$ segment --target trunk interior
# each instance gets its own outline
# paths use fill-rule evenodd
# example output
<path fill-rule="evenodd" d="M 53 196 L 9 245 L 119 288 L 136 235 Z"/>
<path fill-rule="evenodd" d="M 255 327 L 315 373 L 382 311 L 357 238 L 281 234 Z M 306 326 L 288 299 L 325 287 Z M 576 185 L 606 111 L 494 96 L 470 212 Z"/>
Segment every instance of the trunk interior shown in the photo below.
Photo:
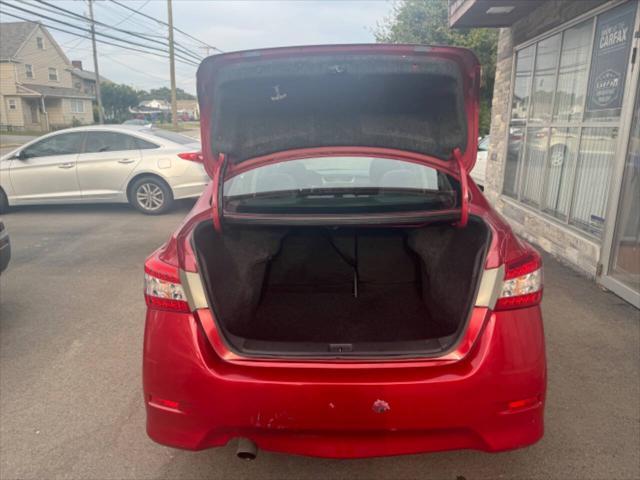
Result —
<path fill-rule="evenodd" d="M 277 227 L 225 225 L 223 234 L 216 233 L 210 222 L 202 223 L 194 233 L 194 245 L 211 305 L 226 339 L 236 349 L 245 353 L 324 355 L 400 354 L 438 352 L 449 347 L 464 329 L 489 241 L 489 230 L 481 220 L 472 217 L 464 229 L 441 223 L 418 228 L 369 228 Z"/>

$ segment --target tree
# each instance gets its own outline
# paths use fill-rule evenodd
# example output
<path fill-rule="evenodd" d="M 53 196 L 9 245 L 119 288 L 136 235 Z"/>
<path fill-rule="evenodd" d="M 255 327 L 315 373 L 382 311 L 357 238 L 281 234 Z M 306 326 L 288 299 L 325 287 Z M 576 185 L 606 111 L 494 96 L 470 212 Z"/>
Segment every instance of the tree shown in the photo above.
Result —
<path fill-rule="evenodd" d="M 480 131 L 481 135 L 488 133 L 490 124 L 490 114 L 496 67 L 496 54 L 498 35 L 497 29 L 451 29 L 448 25 L 448 8 L 446 0 L 403 0 L 394 5 L 391 15 L 379 24 L 374 34 L 377 41 L 387 43 L 412 43 L 450 45 L 465 47 L 474 51 L 482 66 L 482 77 L 480 97 Z"/>
<path fill-rule="evenodd" d="M 136 107 L 140 100 L 140 96 L 142 92 L 138 91 L 127 85 L 108 82 L 101 83 L 101 92 L 103 107 L 105 111 L 105 116 L 109 121 L 120 122 L 130 117 L 129 107 Z"/>
<path fill-rule="evenodd" d="M 171 100 L 171 92 L 170 88 L 164 87 L 156 89 L 152 89 L 148 92 L 143 92 L 140 100 L 146 100 L 161 99 L 170 102 Z M 190 94 L 179 88 L 176 88 L 176 98 L 179 100 L 191 100 L 195 99 L 195 96 Z"/>

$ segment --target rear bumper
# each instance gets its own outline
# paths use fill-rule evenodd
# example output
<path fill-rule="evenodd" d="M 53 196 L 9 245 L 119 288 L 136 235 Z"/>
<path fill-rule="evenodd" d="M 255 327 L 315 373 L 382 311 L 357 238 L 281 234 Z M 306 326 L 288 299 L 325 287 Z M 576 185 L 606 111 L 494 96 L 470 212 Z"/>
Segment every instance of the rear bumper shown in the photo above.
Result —
<path fill-rule="evenodd" d="M 539 307 L 489 315 L 483 331 L 470 353 L 462 360 L 444 365 L 426 361 L 371 363 L 288 363 L 280 361 L 243 362 L 223 360 L 211 347 L 193 315 L 148 311 L 146 325 L 143 372 L 148 434 L 154 440 L 165 445 L 194 450 L 224 445 L 235 437 L 249 437 L 260 449 L 316 456 L 346 458 L 392 455 L 466 448 L 488 451 L 498 451 L 522 447 L 536 442 L 543 436 L 543 413 L 546 379 L 543 331 Z M 537 400 L 518 410 L 509 410 L 509 402 L 533 398 Z"/>
<path fill-rule="evenodd" d="M 200 197 L 210 180 L 202 165 L 197 163 L 189 164 L 181 175 L 167 178 L 173 192 L 174 199 L 178 199 Z"/>

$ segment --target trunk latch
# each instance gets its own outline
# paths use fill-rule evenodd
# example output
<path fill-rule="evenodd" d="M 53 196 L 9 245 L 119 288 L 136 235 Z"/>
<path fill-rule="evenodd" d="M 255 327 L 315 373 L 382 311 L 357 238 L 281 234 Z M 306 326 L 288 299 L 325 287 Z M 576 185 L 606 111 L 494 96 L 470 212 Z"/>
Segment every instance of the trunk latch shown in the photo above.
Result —
<path fill-rule="evenodd" d="M 353 344 L 349 343 L 337 343 L 335 344 L 329 344 L 329 352 L 335 353 L 339 353 L 352 352 L 353 350 Z"/>

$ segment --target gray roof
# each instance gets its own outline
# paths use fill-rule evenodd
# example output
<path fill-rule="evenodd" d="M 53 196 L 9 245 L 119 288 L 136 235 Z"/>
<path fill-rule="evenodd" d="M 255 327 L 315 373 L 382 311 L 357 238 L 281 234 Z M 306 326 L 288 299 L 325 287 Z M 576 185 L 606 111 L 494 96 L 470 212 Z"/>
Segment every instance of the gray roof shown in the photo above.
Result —
<path fill-rule="evenodd" d="M 10 59 L 14 57 L 18 50 L 33 31 L 38 25 L 38 23 L 32 22 L 10 22 L 6 23 L 0 23 L 0 59 Z"/>
<path fill-rule="evenodd" d="M 72 74 L 77 76 L 78 77 L 86 80 L 95 81 L 96 77 L 96 76 L 95 72 L 88 71 L 86 70 L 82 70 L 77 68 L 73 68 L 71 71 Z M 101 75 L 100 77 L 100 81 L 104 83 L 104 82 L 108 82 L 110 81 Z"/>
<path fill-rule="evenodd" d="M 96 98 L 92 95 L 83 93 L 73 88 L 60 87 L 39 85 L 31 84 L 22 84 L 27 88 L 37 92 L 46 97 L 54 97 L 77 98 L 89 98 L 91 99 Z"/>

